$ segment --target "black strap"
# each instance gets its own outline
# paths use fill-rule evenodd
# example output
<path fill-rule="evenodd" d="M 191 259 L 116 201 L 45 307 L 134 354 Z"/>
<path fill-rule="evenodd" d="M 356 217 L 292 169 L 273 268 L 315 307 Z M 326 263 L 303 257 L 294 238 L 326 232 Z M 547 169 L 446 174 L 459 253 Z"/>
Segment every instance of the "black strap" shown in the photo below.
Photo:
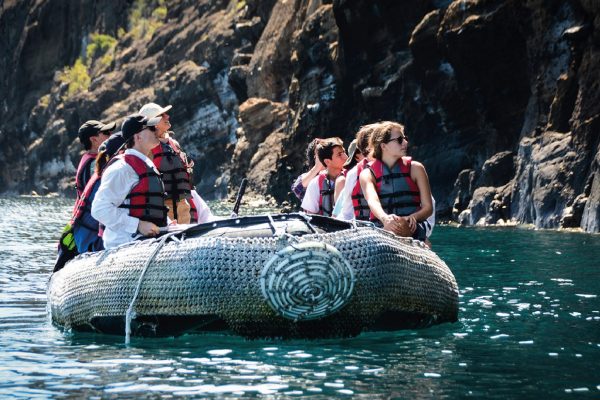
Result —
<path fill-rule="evenodd" d="M 164 206 L 161 206 L 149 204 L 139 205 L 123 204 L 119 206 L 119 208 L 132 209 L 150 209 L 164 211 L 168 211 L 168 208 Z"/>
<path fill-rule="evenodd" d="M 393 173 L 386 175 L 382 175 L 382 176 L 378 178 L 376 176 L 376 182 L 380 182 L 382 179 L 387 181 L 387 180 L 404 177 L 409 177 L 410 175 L 410 173 Z"/>
<path fill-rule="evenodd" d="M 379 194 L 380 199 L 404 196 L 419 196 L 421 192 L 415 191 L 398 191 L 396 192 L 384 194 Z"/>
<path fill-rule="evenodd" d="M 139 192 L 135 192 L 127 195 L 126 198 L 130 199 L 134 197 L 158 197 L 165 198 L 165 193 L 163 192 L 143 192 L 145 193 Z"/>
<path fill-rule="evenodd" d="M 188 171 L 188 169 L 183 167 L 178 167 L 180 168 L 176 168 L 165 170 L 160 169 L 161 174 L 165 175 L 166 174 L 174 174 L 179 172 L 183 172 L 187 173 Z"/>
<path fill-rule="evenodd" d="M 176 183 L 174 184 L 183 183 L 189 183 L 189 180 L 184 178 L 180 178 L 178 179 L 163 179 L 163 183 L 167 184 L 171 184 Z"/>

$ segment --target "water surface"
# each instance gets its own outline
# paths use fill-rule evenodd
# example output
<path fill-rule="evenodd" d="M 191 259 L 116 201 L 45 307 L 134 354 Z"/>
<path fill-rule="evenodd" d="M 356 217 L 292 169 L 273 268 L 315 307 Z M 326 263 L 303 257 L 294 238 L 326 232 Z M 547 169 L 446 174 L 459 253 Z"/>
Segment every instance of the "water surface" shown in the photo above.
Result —
<path fill-rule="evenodd" d="M 250 341 L 230 335 L 185 335 L 177 338 L 135 339 L 127 347 L 122 337 L 64 332 L 50 324 L 46 311 L 46 286 L 55 256 L 56 241 L 73 205 L 70 200 L 39 198 L 0 199 L 0 344 L 0 397 L 31 398 L 79 397 L 92 398 L 126 398 L 178 396 L 255 397 L 260 394 L 275 397 L 464 398 L 600 398 L 600 299 L 600 235 L 518 229 L 436 227 L 432 239 L 435 249 L 455 273 L 460 289 L 459 322 L 416 331 L 368 333 L 352 339 L 307 341 Z M 232 204 L 213 205 L 223 215 Z"/>

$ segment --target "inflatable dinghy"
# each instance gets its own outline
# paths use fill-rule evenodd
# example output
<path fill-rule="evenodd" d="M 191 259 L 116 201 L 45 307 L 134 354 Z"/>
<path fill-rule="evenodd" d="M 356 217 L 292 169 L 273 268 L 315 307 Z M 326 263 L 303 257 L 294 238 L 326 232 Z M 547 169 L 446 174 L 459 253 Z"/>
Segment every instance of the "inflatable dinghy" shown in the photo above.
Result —
<path fill-rule="evenodd" d="M 395 236 L 368 223 L 349 223 L 330 218 L 299 213 L 241 217 L 197 225 L 156 238 L 137 241 L 106 251 L 83 254 L 68 262 L 65 267 L 51 276 L 48 288 L 48 299 L 53 323 L 71 330 L 143 336 L 168 336 L 191 332 L 225 331 L 251 338 L 273 337 L 284 338 L 322 338 L 355 336 L 364 331 L 411 329 L 458 320 L 458 287 L 452 272 L 439 257 L 420 242 Z"/>

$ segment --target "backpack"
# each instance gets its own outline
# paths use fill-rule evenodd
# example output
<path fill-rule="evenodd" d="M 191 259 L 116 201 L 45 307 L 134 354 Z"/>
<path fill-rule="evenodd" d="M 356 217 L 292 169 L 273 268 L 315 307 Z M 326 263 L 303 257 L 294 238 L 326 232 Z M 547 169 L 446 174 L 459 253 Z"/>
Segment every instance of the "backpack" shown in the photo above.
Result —
<path fill-rule="evenodd" d="M 72 225 L 69 222 L 63 229 L 63 231 L 58 243 L 58 252 L 54 267 L 53 272 L 56 272 L 63 268 L 66 263 L 75 257 L 79 254 L 76 245 L 74 238 Z"/>

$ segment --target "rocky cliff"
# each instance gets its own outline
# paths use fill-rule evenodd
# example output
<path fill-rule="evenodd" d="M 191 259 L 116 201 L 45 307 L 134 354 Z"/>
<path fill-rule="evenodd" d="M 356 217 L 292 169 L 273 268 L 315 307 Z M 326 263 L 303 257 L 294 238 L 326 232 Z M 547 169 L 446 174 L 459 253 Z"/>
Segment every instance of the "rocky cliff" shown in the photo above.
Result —
<path fill-rule="evenodd" d="M 75 139 L 78 126 L 87 119 L 119 120 L 149 101 L 174 105 L 171 115 L 175 136 L 195 160 L 198 191 L 209 197 L 224 197 L 247 176 L 254 194 L 267 195 L 280 202 L 290 201 L 289 184 L 303 169 L 305 145 L 314 137 L 340 136 L 349 142 L 360 125 L 387 118 L 406 124 L 413 157 L 426 165 L 440 217 L 452 218 L 464 224 L 491 224 L 510 220 L 543 228 L 579 227 L 588 232 L 600 232 L 600 4 L 594 0 L 334 0 L 235 0 L 109 1 L 7 0 L 0 7 L 0 48 L 5 56 L 0 61 L 0 81 L 2 97 L 0 131 L 2 171 L 0 181 L 6 191 L 68 191 L 72 185 L 72 178 L 81 148 Z M 73 86 L 82 67 L 89 81 Z"/>

